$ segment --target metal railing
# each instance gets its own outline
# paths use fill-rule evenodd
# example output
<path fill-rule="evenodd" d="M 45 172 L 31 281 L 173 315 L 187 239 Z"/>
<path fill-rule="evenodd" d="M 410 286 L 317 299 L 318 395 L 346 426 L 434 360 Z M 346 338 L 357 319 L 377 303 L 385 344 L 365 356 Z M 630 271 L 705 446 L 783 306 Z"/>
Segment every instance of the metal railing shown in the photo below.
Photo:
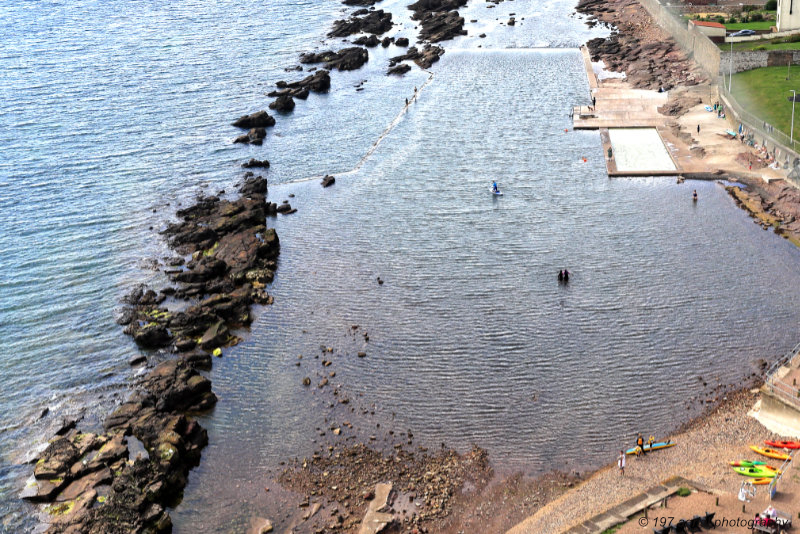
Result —
<path fill-rule="evenodd" d="M 774 498 L 777 491 L 777 485 L 780 480 L 782 476 L 790 466 L 790 462 L 792 459 L 792 452 L 789 453 L 790 458 L 784 461 L 783 463 L 779 468 L 780 473 L 772 479 L 768 487 L 768 494 L 771 501 Z"/>
<path fill-rule="evenodd" d="M 775 144 L 782 145 L 786 148 L 796 153 L 800 152 L 800 140 L 790 138 L 790 136 L 753 114 L 744 109 L 724 85 L 724 82 L 720 87 L 720 93 L 727 102 L 729 108 L 732 108 L 740 122 L 746 123 L 749 128 L 756 131 L 762 136 L 769 139 Z M 798 132 L 800 136 L 800 128 Z"/>
<path fill-rule="evenodd" d="M 791 368 L 800 368 L 800 342 L 793 349 L 775 362 L 767 369 L 766 376 L 765 385 L 772 393 L 791 405 L 800 408 L 800 388 L 796 385 L 786 382 L 777 376 L 779 370 L 785 366 Z"/>

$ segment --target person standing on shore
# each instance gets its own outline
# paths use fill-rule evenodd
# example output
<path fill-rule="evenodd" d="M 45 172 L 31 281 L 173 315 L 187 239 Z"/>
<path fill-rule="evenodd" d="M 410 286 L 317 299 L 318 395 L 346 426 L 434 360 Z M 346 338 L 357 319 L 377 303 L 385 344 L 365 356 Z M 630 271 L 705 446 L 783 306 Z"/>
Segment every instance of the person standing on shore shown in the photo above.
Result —
<path fill-rule="evenodd" d="M 637 437 L 636 443 L 637 447 L 638 447 L 643 455 L 645 454 L 644 444 L 644 440 L 640 432 Z"/>
<path fill-rule="evenodd" d="M 698 123 L 697 128 L 697 132 L 699 135 L 700 131 L 700 126 Z"/>
<path fill-rule="evenodd" d="M 625 463 L 626 461 L 625 454 L 623 450 L 621 450 L 619 455 L 618 458 L 618 466 L 620 470 L 621 475 L 624 476 Z"/>

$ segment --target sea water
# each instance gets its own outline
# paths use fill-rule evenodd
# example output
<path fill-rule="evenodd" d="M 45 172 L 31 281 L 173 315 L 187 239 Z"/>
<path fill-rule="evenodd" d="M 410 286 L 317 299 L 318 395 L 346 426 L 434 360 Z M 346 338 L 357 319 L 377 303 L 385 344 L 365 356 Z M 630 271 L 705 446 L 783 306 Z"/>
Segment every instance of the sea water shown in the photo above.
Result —
<path fill-rule="evenodd" d="M 313 453 L 317 427 L 325 425 L 325 401 L 299 384 L 315 367 L 294 365 L 300 353 L 311 359 L 321 344 L 336 348 L 335 383 L 375 415 L 384 429 L 412 430 L 419 445 L 484 446 L 498 468 L 536 474 L 555 468 L 581 470 L 603 464 L 638 431 L 661 436 L 697 410 L 686 399 L 704 394 L 704 384 L 737 382 L 754 370 L 759 358 L 772 359 L 797 342 L 798 250 L 752 223 L 714 182 L 677 185 L 672 179 L 607 179 L 598 133 L 569 131 L 568 111 L 590 100 L 578 45 L 599 34 L 586 28 L 569 1 L 473 3 L 462 11 L 470 35 L 455 40 L 429 74 L 416 68 L 402 78 L 384 76 L 389 58 L 405 52 L 400 47 L 370 49 L 370 62 L 359 71 L 332 74 L 332 90 L 327 95 L 312 95 L 270 130 L 263 148 L 232 145 L 234 118 L 266 107 L 274 82 L 306 75 L 283 70 L 297 64 L 298 53 L 341 45 L 323 38 L 332 21 L 349 11 L 336 1 L 271 1 L 159 4 L 144 2 L 3 2 L 0 88 L 0 333 L 5 351 L 0 363 L 0 528 L 14 533 L 29 526 L 35 508 L 17 499 L 31 460 L 65 418 L 81 417 L 84 427 L 94 428 L 121 398 L 133 374 L 126 361 L 138 351 L 113 320 L 120 298 L 137 283 L 164 281 L 153 260 L 169 253 L 157 232 L 199 192 L 233 191 L 242 174 L 240 163 L 252 157 L 269 160 L 270 201 L 289 199 L 298 212 L 275 220 L 282 247 L 272 306 L 260 309 L 245 342 L 218 358 L 210 375 L 221 402 L 203 421 L 211 440 L 174 515 L 177 532 L 237 531 L 268 505 L 261 488 L 288 459 Z M 391 35 L 416 36 L 404 2 L 383 1 L 399 23 Z M 323 190 L 314 176 L 336 174 L 336 186 Z M 565 267 L 573 273 L 568 286 L 558 285 L 555 274 Z M 353 324 L 369 334 L 369 342 L 348 334 Z M 492 180 L 506 193 L 501 199 L 488 194 Z M 514 11 L 516 27 L 501 25 Z"/>

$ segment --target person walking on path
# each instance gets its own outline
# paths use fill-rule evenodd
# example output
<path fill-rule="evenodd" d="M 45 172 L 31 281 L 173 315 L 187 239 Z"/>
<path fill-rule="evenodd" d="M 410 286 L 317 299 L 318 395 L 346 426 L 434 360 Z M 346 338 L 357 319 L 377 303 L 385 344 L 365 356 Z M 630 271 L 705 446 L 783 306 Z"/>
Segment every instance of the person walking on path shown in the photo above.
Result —
<path fill-rule="evenodd" d="M 643 455 L 645 454 L 644 444 L 644 440 L 641 434 L 642 433 L 639 433 L 636 442 L 637 447 L 638 447 Z"/>
<path fill-rule="evenodd" d="M 618 459 L 618 466 L 620 470 L 621 475 L 624 476 L 625 463 L 626 461 L 625 455 L 624 451 L 621 450 Z"/>
<path fill-rule="evenodd" d="M 699 135 L 700 131 L 700 126 L 698 123 L 697 128 L 697 132 Z"/>

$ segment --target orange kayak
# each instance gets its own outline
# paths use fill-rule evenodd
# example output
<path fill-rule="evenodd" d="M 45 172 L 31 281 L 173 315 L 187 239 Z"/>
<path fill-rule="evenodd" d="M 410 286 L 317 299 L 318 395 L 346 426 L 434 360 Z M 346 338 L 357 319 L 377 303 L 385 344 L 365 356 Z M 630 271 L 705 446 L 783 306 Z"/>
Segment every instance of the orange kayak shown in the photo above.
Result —
<path fill-rule="evenodd" d="M 756 446 L 757 445 L 751 445 L 750 448 L 755 452 L 764 456 L 773 458 L 781 460 L 788 460 L 791 458 L 789 455 L 774 449 Z"/>

